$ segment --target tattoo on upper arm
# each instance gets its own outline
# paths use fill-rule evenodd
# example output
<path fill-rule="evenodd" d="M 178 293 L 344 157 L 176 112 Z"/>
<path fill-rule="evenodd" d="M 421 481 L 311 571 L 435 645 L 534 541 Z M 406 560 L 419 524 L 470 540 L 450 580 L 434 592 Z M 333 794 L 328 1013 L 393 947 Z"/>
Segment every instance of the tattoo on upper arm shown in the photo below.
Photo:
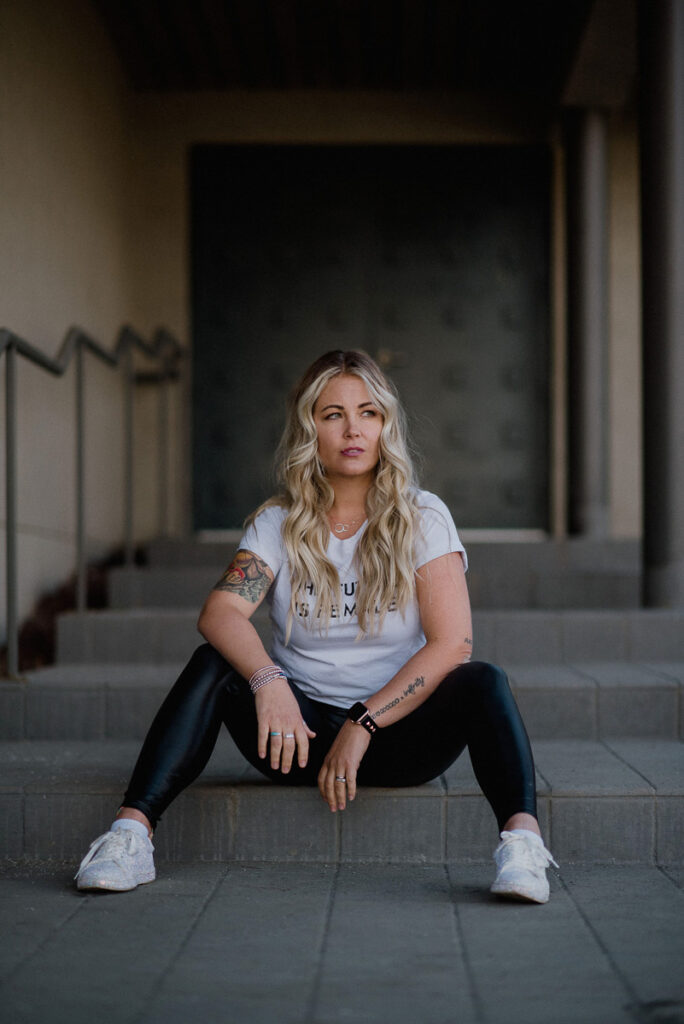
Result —
<path fill-rule="evenodd" d="M 224 591 L 235 594 L 253 603 L 257 603 L 270 586 L 272 581 L 268 574 L 268 568 L 267 563 L 251 552 L 240 549 L 212 590 Z"/>
<path fill-rule="evenodd" d="M 467 635 L 464 639 L 464 643 L 468 646 L 472 647 L 472 639 L 468 636 Z"/>
<path fill-rule="evenodd" d="M 376 719 L 387 711 L 394 707 L 408 696 L 413 694 L 421 687 L 425 686 L 425 677 L 419 676 L 413 682 L 408 685 L 400 696 L 394 699 L 374 713 L 371 714 L 371 718 Z"/>

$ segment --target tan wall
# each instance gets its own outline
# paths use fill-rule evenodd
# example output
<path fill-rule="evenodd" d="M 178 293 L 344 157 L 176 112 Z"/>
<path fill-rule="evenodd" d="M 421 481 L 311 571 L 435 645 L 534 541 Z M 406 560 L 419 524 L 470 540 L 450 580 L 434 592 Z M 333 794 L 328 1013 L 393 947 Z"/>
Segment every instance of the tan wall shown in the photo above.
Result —
<path fill-rule="evenodd" d="M 129 230 L 127 92 L 119 64 L 89 0 L 5 0 L 0 6 L 0 238 L 0 322 L 52 356 L 57 354 L 66 329 L 76 322 L 109 349 L 122 322 L 134 319 L 130 283 L 135 268 L 128 261 Z M 19 414 L 18 433 L 19 605 L 23 617 L 41 592 L 61 581 L 73 570 L 75 546 L 74 363 L 63 378 L 56 378 L 21 360 L 18 374 Z M 88 445 L 86 458 L 88 542 L 91 555 L 98 556 L 122 540 L 122 487 L 121 376 L 86 355 Z M 148 494 L 140 500 L 136 526 L 143 537 L 149 530 Z M 4 624 L 4 535 L 0 560 Z M 3 384 L 0 415 L 4 416 L 4 360 L 0 362 Z M 1 482 L 4 530 L 4 443 Z"/>

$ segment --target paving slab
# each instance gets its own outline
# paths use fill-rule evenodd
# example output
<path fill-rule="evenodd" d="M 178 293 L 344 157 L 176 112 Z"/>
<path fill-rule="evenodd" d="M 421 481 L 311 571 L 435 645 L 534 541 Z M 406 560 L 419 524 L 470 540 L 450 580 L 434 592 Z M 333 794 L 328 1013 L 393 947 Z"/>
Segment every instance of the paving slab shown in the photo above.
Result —
<path fill-rule="evenodd" d="M 684 865 L 672 865 L 669 864 L 661 866 L 661 870 L 665 876 L 671 880 L 679 889 L 684 889 Z"/>
<path fill-rule="evenodd" d="M 161 866 L 159 881 L 125 894 L 79 894 L 72 886 L 68 865 L 4 865 L 0 875 L 0 906 L 7 933 L 17 936 L 0 954 L 5 981 L 0 1019 L 15 1024 L 89 1024 L 100 1016 L 112 1024 L 186 1024 L 190 1021 L 235 1021 L 244 1024 L 340 1024 L 350 1021 L 366 1024 L 549 1024 L 677 1024 L 683 1019 L 682 962 L 684 922 L 681 874 L 651 867 L 572 867 L 551 875 L 552 900 L 544 907 L 496 901 L 487 891 L 493 876 L 491 865 L 166 864 Z"/>
<path fill-rule="evenodd" d="M 171 1021 L 221 1020 L 271 1024 L 275 1021 L 291 1024 L 308 1019 L 319 970 L 321 952 L 326 934 L 335 869 L 328 865 L 285 864 L 231 868 L 217 888 L 165 976 L 161 978 L 136 1020 L 140 1024 L 167 1024 Z"/>
<path fill-rule="evenodd" d="M 468 1023 L 477 1021 L 476 1007 L 451 904 L 449 881 L 442 866 L 413 865 L 409 873 L 401 866 L 343 865 L 338 875 L 325 945 L 322 954 L 321 972 L 311 1018 L 321 1024 L 344 1024 L 351 1021 L 419 1021 L 423 1024 L 442 1024 L 447 1021 Z"/>
<path fill-rule="evenodd" d="M 617 867 L 608 872 L 598 874 L 584 867 L 574 866 L 563 872 L 563 883 L 570 897 L 582 915 L 605 956 L 609 959 L 631 997 L 627 1006 L 637 1020 L 684 1021 L 684 895 L 665 874 L 651 869 Z M 638 930 L 639 942 L 635 944 L 634 937 Z M 669 1016 L 664 1012 L 669 1005 Z M 660 1006 L 661 1016 L 656 1015 Z"/>
<path fill-rule="evenodd" d="M 509 1021 L 530 1024 L 628 1024 L 633 1024 L 633 1018 L 622 1008 L 629 1000 L 629 993 L 595 940 L 584 919 L 555 877 L 551 876 L 552 892 L 550 902 L 542 906 L 516 905 L 492 902 L 486 891 L 491 872 L 479 867 L 449 866 L 449 873 L 464 949 L 477 997 L 481 1022 Z"/>

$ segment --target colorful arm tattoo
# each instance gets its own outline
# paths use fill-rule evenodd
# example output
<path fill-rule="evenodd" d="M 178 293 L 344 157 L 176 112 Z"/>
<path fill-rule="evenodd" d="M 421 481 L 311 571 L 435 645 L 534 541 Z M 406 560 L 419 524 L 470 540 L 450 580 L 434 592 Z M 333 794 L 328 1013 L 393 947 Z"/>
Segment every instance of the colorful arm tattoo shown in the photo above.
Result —
<path fill-rule="evenodd" d="M 272 581 L 267 564 L 253 553 L 245 550 L 239 550 L 230 564 L 212 590 L 224 591 L 235 594 L 255 604 L 259 601 L 268 590 Z"/>

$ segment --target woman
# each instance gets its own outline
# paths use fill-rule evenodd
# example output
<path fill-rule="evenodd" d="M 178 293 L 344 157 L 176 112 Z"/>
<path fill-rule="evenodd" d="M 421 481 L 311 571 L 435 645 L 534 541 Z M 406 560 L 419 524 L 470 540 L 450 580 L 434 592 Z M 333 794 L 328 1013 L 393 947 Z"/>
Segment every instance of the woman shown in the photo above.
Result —
<path fill-rule="evenodd" d="M 304 375 L 291 397 L 287 426 L 278 452 L 282 491 L 251 515 L 236 556 L 203 605 L 197 628 L 208 643 L 198 649 L 165 700 L 148 733 L 119 813 L 109 832 L 94 841 L 76 876 L 79 889 L 127 890 L 155 878 L 151 837 L 162 810 L 205 768 L 223 720 L 245 758 L 275 782 L 316 785 L 332 812 L 343 811 L 361 785 L 414 786 L 441 775 L 468 745 L 476 776 L 497 818 L 502 837 L 495 853 L 497 874 L 492 893 L 539 904 L 549 899 L 546 869 L 552 859 L 542 842 L 536 815 L 534 766 L 527 736 L 503 671 L 492 665 L 471 662 L 471 620 L 465 577 L 466 555 L 446 506 L 436 496 L 415 487 L 397 393 L 373 360 L 361 352 L 333 351 L 319 358 Z M 268 594 L 274 642 L 269 656 L 249 619 Z"/>

